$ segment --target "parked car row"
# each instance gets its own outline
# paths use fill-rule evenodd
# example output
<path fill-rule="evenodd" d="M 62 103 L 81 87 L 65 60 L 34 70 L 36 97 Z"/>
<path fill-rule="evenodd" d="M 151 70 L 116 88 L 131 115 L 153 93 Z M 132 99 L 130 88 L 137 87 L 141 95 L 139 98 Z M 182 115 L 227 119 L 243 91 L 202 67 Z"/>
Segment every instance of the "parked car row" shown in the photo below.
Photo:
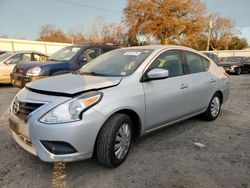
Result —
<path fill-rule="evenodd" d="M 199 115 L 206 120 L 212 121 L 218 117 L 222 104 L 227 101 L 229 94 L 229 78 L 222 67 L 218 67 L 211 59 L 201 53 L 186 47 L 174 46 L 160 46 L 145 46 L 116 49 L 104 46 L 73 46 L 63 49 L 49 58 L 48 62 L 17 65 L 15 72 L 20 68 L 24 73 L 20 74 L 21 79 L 28 78 L 53 75 L 54 73 L 66 70 L 70 72 L 80 69 L 72 74 L 64 74 L 46 78 L 29 83 L 21 90 L 17 94 L 13 100 L 10 109 L 9 122 L 13 137 L 20 146 L 29 152 L 38 156 L 41 160 L 49 162 L 64 161 L 73 161 L 86 159 L 96 156 L 99 162 L 108 167 L 116 167 L 123 163 L 127 156 L 133 139 L 177 122 Z M 20 80 L 14 78 L 20 73 L 13 73 L 12 80 Z M 81 66 L 90 60 L 85 66 Z M 100 56 L 103 52 L 108 52 Z"/>
<path fill-rule="evenodd" d="M 43 61 L 47 60 L 48 56 L 42 53 L 33 51 L 20 51 L 16 52 L 6 52 L 0 55 L 0 83 L 11 83 L 10 75 L 16 65 L 22 62 L 31 61 Z"/>
<path fill-rule="evenodd" d="M 13 70 L 12 74 L 10 75 L 12 84 L 17 87 L 22 88 L 28 83 L 32 81 L 47 77 L 52 76 L 69 73 L 79 70 L 82 66 L 94 59 L 98 56 L 104 53 L 117 48 L 116 46 L 112 45 L 74 45 L 63 48 L 49 57 L 47 61 L 39 62 L 33 61 L 35 62 L 25 62 L 17 64 Z"/>
<path fill-rule="evenodd" d="M 242 73 L 250 73 L 250 57 L 234 56 L 232 57 L 227 57 L 223 59 L 223 60 L 220 64 L 225 70 L 225 71 L 229 73 L 233 73 L 239 75 Z"/>
<path fill-rule="evenodd" d="M 250 57 L 238 56 L 232 56 L 228 57 L 220 58 L 215 54 L 211 52 L 206 52 L 202 53 L 204 54 L 214 61 L 217 65 L 223 67 L 227 73 L 231 74 L 235 74 L 239 75 L 242 73 L 250 73 Z"/>
<path fill-rule="evenodd" d="M 48 58 L 48 56 L 42 53 L 33 51 L 29 51 L 7 52 L 1 51 L 0 58 L 0 83 L 12 83 L 13 86 L 20 88 L 22 88 L 28 83 L 39 79 L 62 74 L 70 73 L 74 72 L 78 70 L 84 65 L 100 55 L 111 50 L 118 48 L 118 47 L 111 45 L 102 45 L 87 44 L 83 45 L 73 45 L 62 49 L 57 52 Z M 223 67 L 227 73 L 232 74 L 250 73 L 250 57 L 243 57 L 239 56 L 231 57 L 227 57 L 222 60 L 215 54 L 211 52 L 204 52 L 204 54 L 214 61 L 217 65 Z"/>

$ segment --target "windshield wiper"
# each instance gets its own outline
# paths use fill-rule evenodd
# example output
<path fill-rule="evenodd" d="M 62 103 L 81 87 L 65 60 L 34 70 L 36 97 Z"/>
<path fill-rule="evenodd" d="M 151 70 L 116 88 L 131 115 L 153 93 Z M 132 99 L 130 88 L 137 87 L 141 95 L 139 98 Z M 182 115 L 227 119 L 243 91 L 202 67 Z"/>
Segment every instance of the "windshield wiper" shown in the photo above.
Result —
<path fill-rule="evenodd" d="M 82 74 L 90 75 L 95 76 L 111 76 L 106 74 L 101 73 L 91 72 L 82 72 Z"/>

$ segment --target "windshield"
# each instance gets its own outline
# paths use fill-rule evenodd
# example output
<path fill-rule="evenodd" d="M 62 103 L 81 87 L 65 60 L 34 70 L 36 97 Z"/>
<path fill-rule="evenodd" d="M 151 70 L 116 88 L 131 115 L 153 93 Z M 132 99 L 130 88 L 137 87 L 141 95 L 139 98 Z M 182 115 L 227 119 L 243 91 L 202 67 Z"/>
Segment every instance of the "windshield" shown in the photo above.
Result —
<path fill-rule="evenodd" d="M 151 54 L 153 50 L 139 49 L 121 49 L 117 50 L 111 51 L 100 56 L 95 59 L 81 68 L 80 73 L 84 74 L 88 74 L 102 76 L 127 76 L 133 73 L 142 62 Z"/>
<path fill-rule="evenodd" d="M 6 52 L 6 53 L 0 55 L 0 61 L 2 61 L 11 56 L 12 55 L 14 54 L 10 52 Z"/>
<path fill-rule="evenodd" d="M 242 57 L 227 57 L 223 59 L 224 62 L 228 62 L 226 61 L 233 62 L 242 62 L 240 61 L 244 58 Z"/>
<path fill-rule="evenodd" d="M 49 60 L 62 61 L 67 61 L 74 57 L 75 56 L 81 48 L 80 47 L 70 46 L 68 47 L 66 47 L 58 51 L 52 55 L 50 56 Z"/>

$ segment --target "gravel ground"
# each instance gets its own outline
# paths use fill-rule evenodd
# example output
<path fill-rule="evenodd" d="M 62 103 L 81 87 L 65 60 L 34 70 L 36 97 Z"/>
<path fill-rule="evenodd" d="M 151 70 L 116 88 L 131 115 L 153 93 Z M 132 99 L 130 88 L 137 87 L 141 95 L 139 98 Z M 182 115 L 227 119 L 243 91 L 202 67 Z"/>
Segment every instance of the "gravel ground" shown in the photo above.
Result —
<path fill-rule="evenodd" d="M 99 165 L 96 161 L 92 160 L 70 163 L 45 163 L 25 151 L 16 144 L 12 138 L 8 125 L 8 108 L 11 101 L 15 94 L 19 90 L 9 86 L 0 86 L 0 187 L 109 187 L 163 187 L 194 188 L 198 187 L 209 188 L 223 187 L 228 188 L 234 187 L 245 188 L 250 188 L 250 75 L 243 75 L 239 76 L 231 76 L 231 92 L 229 101 L 223 105 L 221 113 L 217 120 L 212 122 L 205 122 L 196 118 L 171 126 L 136 140 L 132 146 L 130 153 L 124 164 L 115 169 L 108 169 Z M 201 148 L 194 146 L 194 142 L 200 142 L 207 147 Z"/>

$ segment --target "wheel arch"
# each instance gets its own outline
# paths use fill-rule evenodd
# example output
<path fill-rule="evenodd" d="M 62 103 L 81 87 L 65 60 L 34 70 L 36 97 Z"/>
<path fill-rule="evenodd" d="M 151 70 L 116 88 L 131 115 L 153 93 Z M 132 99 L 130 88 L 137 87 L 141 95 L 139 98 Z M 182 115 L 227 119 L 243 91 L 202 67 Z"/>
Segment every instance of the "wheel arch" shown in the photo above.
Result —
<path fill-rule="evenodd" d="M 217 94 L 218 94 L 220 98 L 221 102 L 222 105 L 223 101 L 223 95 L 222 91 L 219 90 L 214 93 Z"/>
<path fill-rule="evenodd" d="M 128 115 L 131 119 L 133 126 L 133 139 L 139 137 L 141 134 L 141 120 L 139 115 L 133 110 L 129 109 L 125 108 L 127 109 L 121 109 L 114 112 L 110 115 L 109 116 L 104 122 L 100 128 L 96 137 L 93 153 L 93 156 L 95 159 L 96 155 L 96 146 L 98 137 L 101 130 L 106 121 L 115 114 L 120 113 L 120 114 L 124 114 Z"/>

